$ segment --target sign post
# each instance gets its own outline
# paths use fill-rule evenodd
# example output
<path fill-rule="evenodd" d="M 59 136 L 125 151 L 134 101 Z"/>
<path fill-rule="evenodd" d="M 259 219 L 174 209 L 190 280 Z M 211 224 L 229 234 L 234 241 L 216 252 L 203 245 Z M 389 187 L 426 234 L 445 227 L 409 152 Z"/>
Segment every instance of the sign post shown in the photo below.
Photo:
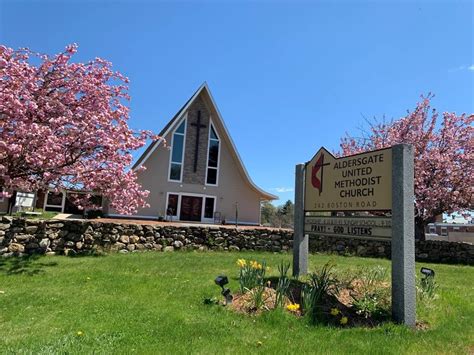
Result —
<path fill-rule="evenodd" d="M 340 158 L 335 157 L 322 147 L 309 163 L 296 165 L 295 194 L 295 210 L 293 256 L 293 276 L 307 274 L 308 262 L 308 234 L 321 235 L 329 237 L 336 237 L 390 241 L 392 260 L 392 317 L 394 321 L 413 327 L 416 321 L 414 214 L 414 159 L 412 145 L 400 144 L 393 147 Z"/>
<path fill-rule="evenodd" d="M 416 297 L 415 274 L 415 254 L 414 231 L 414 204 L 415 200 L 414 193 L 414 160 L 413 147 L 405 144 L 402 144 L 393 146 L 392 190 L 392 218 L 393 222 L 392 231 L 391 249 L 392 269 L 392 317 L 394 321 L 405 324 L 412 327 L 416 326 Z"/>
<path fill-rule="evenodd" d="M 297 164 L 295 171 L 295 199 L 294 222 L 293 256 L 293 276 L 306 275 L 308 268 L 308 235 L 305 235 L 304 228 L 305 219 L 304 204 L 304 194 L 305 172 L 305 164 Z"/>

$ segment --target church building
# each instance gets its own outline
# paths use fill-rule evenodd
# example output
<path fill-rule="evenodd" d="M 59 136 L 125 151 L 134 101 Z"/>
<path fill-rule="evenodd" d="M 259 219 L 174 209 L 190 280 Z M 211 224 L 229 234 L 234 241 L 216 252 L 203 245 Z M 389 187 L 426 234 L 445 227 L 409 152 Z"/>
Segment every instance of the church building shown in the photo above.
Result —
<path fill-rule="evenodd" d="M 205 82 L 168 123 L 159 134 L 166 142 L 161 139 L 152 142 L 133 166 L 134 171 L 143 165 L 147 169 L 138 172 L 138 181 L 143 188 L 150 191 L 147 201 L 150 207 L 140 209 L 135 217 L 142 218 L 157 218 L 161 217 L 177 221 L 213 223 L 235 223 L 253 225 L 260 225 L 260 213 L 261 201 L 278 199 L 278 197 L 262 190 L 252 181 L 240 157 L 209 90 Z M 109 216 L 117 216 L 110 212 Z"/>

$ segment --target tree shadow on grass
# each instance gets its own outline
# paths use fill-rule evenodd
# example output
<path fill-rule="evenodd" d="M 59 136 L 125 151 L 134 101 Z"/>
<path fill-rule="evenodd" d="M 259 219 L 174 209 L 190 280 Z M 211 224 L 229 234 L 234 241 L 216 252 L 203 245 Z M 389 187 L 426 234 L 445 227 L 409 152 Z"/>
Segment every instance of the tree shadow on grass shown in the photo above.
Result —
<path fill-rule="evenodd" d="M 104 257 L 108 254 L 102 251 L 91 250 L 89 251 L 74 252 L 70 252 L 65 256 L 72 258 L 81 258 L 86 257 L 84 258 L 93 257 Z"/>
<path fill-rule="evenodd" d="M 37 274 L 44 273 L 46 267 L 52 267 L 57 265 L 57 262 L 39 262 L 38 259 L 43 258 L 39 255 L 31 255 L 27 256 L 20 257 L 0 258 L 0 273 L 7 275 L 25 275 L 32 276 Z"/>

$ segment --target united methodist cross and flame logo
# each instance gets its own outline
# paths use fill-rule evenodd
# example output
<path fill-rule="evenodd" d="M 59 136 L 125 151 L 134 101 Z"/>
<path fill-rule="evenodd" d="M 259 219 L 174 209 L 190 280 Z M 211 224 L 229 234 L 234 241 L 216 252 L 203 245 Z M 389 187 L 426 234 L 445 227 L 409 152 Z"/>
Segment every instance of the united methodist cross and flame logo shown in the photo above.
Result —
<path fill-rule="evenodd" d="M 312 168 L 311 175 L 311 182 L 313 187 L 319 190 L 319 195 L 321 195 L 323 188 L 324 166 L 330 165 L 330 163 L 324 163 L 324 157 L 326 156 L 322 152 L 320 156 L 317 160 L 315 164 Z M 318 179 L 318 173 L 320 171 L 320 176 Z"/>

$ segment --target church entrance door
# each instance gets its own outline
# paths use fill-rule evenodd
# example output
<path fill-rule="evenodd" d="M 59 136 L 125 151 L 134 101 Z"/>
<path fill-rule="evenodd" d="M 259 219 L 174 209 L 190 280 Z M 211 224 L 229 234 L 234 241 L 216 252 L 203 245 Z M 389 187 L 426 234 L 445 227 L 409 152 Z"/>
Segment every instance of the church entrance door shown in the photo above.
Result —
<path fill-rule="evenodd" d="M 181 201 L 180 220 L 185 221 L 196 221 L 200 222 L 202 213 L 202 202 L 203 198 L 194 196 L 184 196 L 183 194 Z"/>

